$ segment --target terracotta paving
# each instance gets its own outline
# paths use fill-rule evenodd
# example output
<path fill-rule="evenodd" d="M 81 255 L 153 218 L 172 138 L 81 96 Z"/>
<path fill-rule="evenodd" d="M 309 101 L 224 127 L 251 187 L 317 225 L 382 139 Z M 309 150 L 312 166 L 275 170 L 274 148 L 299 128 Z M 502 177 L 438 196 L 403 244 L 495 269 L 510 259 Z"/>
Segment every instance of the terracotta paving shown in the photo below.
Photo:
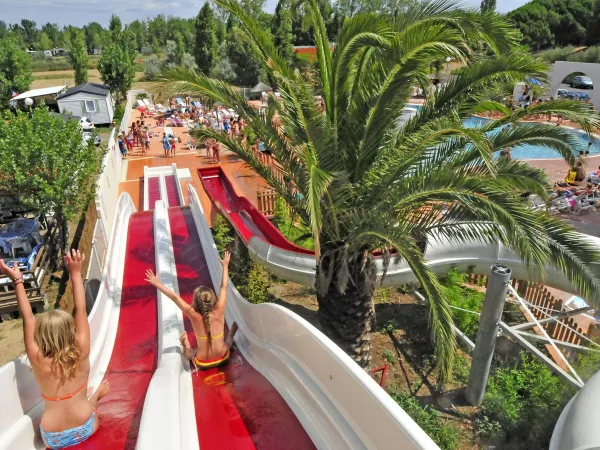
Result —
<path fill-rule="evenodd" d="M 173 132 L 183 140 L 177 147 L 175 158 L 165 158 L 162 146 L 163 127 L 157 127 L 154 119 L 146 118 L 145 123 L 150 126 L 155 136 L 151 138 L 150 149 L 146 156 L 141 155 L 141 147 L 135 146 L 132 152 L 126 159 L 126 171 L 120 184 L 119 194 L 128 192 L 139 211 L 143 206 L 143 196 L 144 188 L 143 184 L 144 166 L 153 167 L 168 166 L 176 162 L 178 169 L 189 168 L 192 178 L 191 184 L 196 188 L 203 206 L 211 223 L 216 213 L 209 198 L 205 193 L 196 169 L 211 165 L 203 146 L 194 151 L 188 150 L 187 143 L 190 139 L 188 130 L 183 127 L 172 127 Z M 250 201 L 256 204 L 257 200 L 257 191 L 267 189 L 266 183 L 231 152 L 221 150 L 221 166 L 231 180 L 238 194 L 246 196 Z M 133 109 L 130 120 L 130 124 L 141 117 L 139 111 Z M 184 182 L 183 190 L 185 197 L 188 182 Z"/>

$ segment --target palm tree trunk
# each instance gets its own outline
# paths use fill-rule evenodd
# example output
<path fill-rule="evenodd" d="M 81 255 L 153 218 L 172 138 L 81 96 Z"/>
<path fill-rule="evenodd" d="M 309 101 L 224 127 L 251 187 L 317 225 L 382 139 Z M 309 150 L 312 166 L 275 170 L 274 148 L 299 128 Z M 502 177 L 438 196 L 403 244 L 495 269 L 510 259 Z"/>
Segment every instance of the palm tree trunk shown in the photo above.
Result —
<path fill-rule="evenodd" d="M 350 272 L 356 274 L 353 278 L 354 283 L 349 283 L 346 289 L 341 294 L 336 282 L 338 278 L 335 273 L 328 289 L 323 295 L 317 292 L 317 298 L 319 306 L 318 315 L 323 332 L 331 339 L 356 362 L 363 368 L 367 368 L 371 361 L 371 334 L 375 317 L 372 299 L 374 287 L 373 271 L 364 269 Z"/>

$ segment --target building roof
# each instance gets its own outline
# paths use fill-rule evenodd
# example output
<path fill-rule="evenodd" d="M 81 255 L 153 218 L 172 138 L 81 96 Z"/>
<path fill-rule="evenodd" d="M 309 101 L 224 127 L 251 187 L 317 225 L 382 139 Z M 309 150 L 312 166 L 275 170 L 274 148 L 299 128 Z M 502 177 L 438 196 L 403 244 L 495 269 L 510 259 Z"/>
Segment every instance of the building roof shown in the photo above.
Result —
<path fill-rule="evenodd" d="M 263 82 L 259 82 L 256 86 L 251 89 L 250 88 L 250 92 L 255 93 L 271 91 L 274 90 Z"/>
<path fill-rule="evenodd" d="M 61 99 L 80 93 L 86 93 L 93 94 L 101 96 L 107 96 L 110 92 L 108 87 L 100 84 L 94 83 L 84 83 L 69 89 L 64 93 L 57 97 L 57 99 Z"/>
<path fill-rule="evenodd" d="M 12 98 L 11 100 L 20 100 L 28 98 L 38 97 L 57 94 L 65 90 L 67 85 L 63 85 L 61 86 L 57 86 L 45 88 L 31 90 L 20 94 Z"/>

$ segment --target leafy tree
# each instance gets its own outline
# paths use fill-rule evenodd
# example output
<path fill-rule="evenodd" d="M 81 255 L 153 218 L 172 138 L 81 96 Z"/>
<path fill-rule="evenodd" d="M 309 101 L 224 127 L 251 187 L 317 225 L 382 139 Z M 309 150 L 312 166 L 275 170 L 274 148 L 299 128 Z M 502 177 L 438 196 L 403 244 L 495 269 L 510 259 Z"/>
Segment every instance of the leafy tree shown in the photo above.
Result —
<path fill-rule="evenodd" d="M 135 74 L 134 61 L 134 55 L 131 54 L 130 50 L 116 43 L 112 43 L 108 48 L 104 49 L 103 53 L 98 63 L 98 69 L 102 80 L 109 88 L 116 97 L 118 103 L 120 98 L 124 98 L 128 89 L 132 86 Z"/>
<path fill-rule="evenodd" d="M 180 66 L 184 63 L 183 62 L 185 51 L 185 47 L 182 35 L 178 33 L 177 32 L 175 44 L 176 42 L 175 57 L 175 63 L 176 65 Z"/>
<path fill-rule="evenodd" d="M 62 33 L 59 28 L 57 24 L 47 23 L 42 27 L 41 31 L 47 35 L 51 40 L 52 42 L 50 46 L 44 49 L 49 49 L 53 47 L 61 47 L 63 43 L 62 40 Z"/>
<path fill-rule="evenodd" d="M 38 40 L 38 31 L 36 26 L 36 22 L 28 19 L 22 19 L 20 23 L 23 33 L 24 41 L 28 49 L 32 49 Z"/>
<path fill-rule="evenodd" d="M 294 48 L 292 23 L 291 0 L 279 0 L 273 18 L 271 30 L 274 38 L 274 43 L 280 56 L 289 62 L 293 62 L 295 58 Z"/>
<path fill-rule="evenodd" d="M 586 35 L 589 24 L 593 19 L 591 13 L 594 9 L 595 0 L 533 0 L 509 13 L 508 17 L 514 22 L 523 35 L 523 42 L 536 50 L 543 49 L 555 45 L 581 45 L 588 39 L 595 39 L 590 35 Z"/>
<path fill-rule="evenodd" d="M 111 34 L 112 35 L 119 34 L 122 30 L 122 24 L 121 19 L 117 16 L 113 14 L 111 17 L 109 24 L 109 30 Z"/>
<path fill-rule="evenodd" d="M 31 58 L 24 50 L 19 47 L 16 40 L 11 36 L 0 40 L 0 109 L 4 109 L 8 106 L 8 102 L 14 93 L 21 93 L 29 89 L 32 81 Z"/>
<path fill-rule="evenodd" d="M 155 38 L 159 45 L 162 46 L 166 45 L 167 36 L 169 31 L 167 22 L 165 16 L 162 14 L 160 14 L 148 21 L 148 35 L 153 37 L 153 41 Z"/>
<path fill-rule="evenodd" d="M 482 0 L 480 8 L 482 12 L 494 12 L 496 9 L 496 0 Z"/>
<path fill-rule="evenodd" d="M 4 39 L 8 34 L 9 33 L 9 29 L 5 21 L 0 20 L 0 39 Z"/>
<path fill-rule="evenodd" d="M 127 25 L 126 29 L 130 31 L 135 36 L 136 42 L 136 47 L 137 51 L 141 51 L 144 46 L 146 45 L 147 39 L 146 37 L 147 29 L 145 22 L 139 20 L 135 20 Z"/>
<path fill-rule="evenodd" d="M 61 247 L 64 252 L 68 239 L 67 221 L 72 220 L 82 213 L 94 194 L 95 184 L 101 163 L 102 154 L 93 144 L 92 140 L 88 143 L 83 142 L 81 129 L 78 121 L 62 119 L 53 115 L 44 107 L 38 107 L 30 113 L 19 112 L 15 115 L 6 113 L 0 122 L 0 171 L 4 174 L 0 179 L 0 189 L 19 193 L 23 202 L 42 211 L 54 211 L 57 222 L 61 227 Z"/>
<path fill-rule="evenodd" d="M 36 46 L 36 49 L 40 51 L 48 50 L 53 48 L 53 43 L 49 36 L 44 32 L 40 32 L 39 38 L 38 42 Z"/>
<path fill-rule="evenodd" d="M 85 45 L 84 34 L 79 30 L 73 30 L 70 37 L 71 47 L 69 58 L 74 71 L 75 84 L 77 85 L 87 83 L 88 79 L 88 56 Z"/>
<path fill-rule="evenodd" d="M 145 67 L 145 79 L 148 81 L 152 81 L 157 79 L 163 69 L 163 63 L 157 55 L 153 54 L 146 60 Z"/>
<path fill-rule="evenodd" d="M 83 27 L 85 36 L 86 46 L 88 53 L 93 53 L 97 49 L 101 49 L 102 45 L 101 41 L 101 37 L 104 32 L 104 30 L 101 25 L 97 22 L 92 22 Z"/>
<path fill-rule="evenodd" d="M 215 63 L 217 58 L 218 46 L 216 38 L 216 26 L 214 13 L 208 1 L 206 2 L 200 11 L 196 19 L 195 28 L 195 39 L 194 56 L 199 69 L 203 74 L 208 74 Z"/>
<path fill-rule="evenodd" d="M 434 232 L 458 247 L 472 239 L 493 243 L 501 242 L 521 256 L 537 273 L 549 265 L 564 273 L 594 306 L 599 305 L 598 250 L 585 242 L 561 219 L 530 208 L 521 196 L 525 191 L 545 196 L 550 187 L 545 172 L 518 160 L 494 159 L 494 152 L 523 143 L 542 144 L 557 150 L 571 165 L 581 145 L 568 130 L 546 124 L 504 127 L 532 114 L 560 113 L 588 131 L 600 124 L 599 116 L 588 103 L 564 101 L 546 102 L 524 110 L 510 111 L 487 94 L 499 83 L 514 83 L 531 77 L 546 81 L 546 64 L 517 49 L 518 34 L 501 15 L 462 11 L 454 3 L 415 2 L 407 13 L 399 12 L 397 16 L 366 14 L 346 19 L 333 52 L 318 52 L 320 90 L 326 107 L 322 108 L 313 100 L 317 92 L 274 51 L 274 42 L 259 22 L 251 18 L 235 0 L 215 0 L 218 5 L 240 20 L 240 27 L 278 85 L 282 101 L 269 100 L 266 120 L 249 104 L 239 90 L 199 74 L 177 69 L 166 72 L 167 90 L 189 92 L 233 106 L 271 150 L 278 165 L 263 165 L 246 143 L 206 127 L 192 132 L 197 139 L 214 138 L 236 154 L 279 193 L 310 228 L 315 242 L 318 313 L 323 331 L 364 367 L 370 363 L 370 335 L 374 319 L 372 297 L 377 281 L 376 249 L 382 253 L 381 265 L 386 269 L 391 261 L 406 261 L 429 301 L 429 326 L 442 379 L 450 376 L 455 344 L 452 315 L 442 286 L 420 250 Z M 428 75 L 431 62 L 451 56 L 466 64 L 448 84 L 434 92 Z M 306 3 L 306 19 L 314 30 L 314 43 L 320 49 L 330 48 L 324 21 L 315 0 Z M 415 85 L 421 85 L 428 98 L 415 118 L 400 126 L 398 122 Z M 461 119 L 489 111 L 499 111 L 506 116 L 479 128 L 466 128 Z M 282 167 L 302 199 L 281 180 L 276 166 Z M 490 49 L 490 55 L 482 58 L 472 48 L 484 44 Z M 285 130 L 285 137 L 271 119 L 276 112 Z"/>
<path fill-rule="evenodd" d="M 237 78 L 237 75 L 229 58 L 227 54 L 227 43 L 223 42 L 219 47 L 219 59 L 216 65 L 212 68 L 211 72 L 211 76 L 229 83 L 235 82 Z"/>

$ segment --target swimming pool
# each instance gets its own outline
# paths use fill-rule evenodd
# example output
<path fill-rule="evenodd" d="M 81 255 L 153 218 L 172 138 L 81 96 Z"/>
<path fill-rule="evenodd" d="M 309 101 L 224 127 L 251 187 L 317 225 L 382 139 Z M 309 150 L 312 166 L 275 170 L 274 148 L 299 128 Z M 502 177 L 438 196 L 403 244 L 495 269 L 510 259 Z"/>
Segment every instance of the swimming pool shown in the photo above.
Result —
<path fill-rule="evenodd" d="M 545 146 L 528 144 L 511 149 L 511 156 L 516 159 L 561 159 L 562 157 L 559 153 L 552 149 Z M 590 156 L 599 155 L 600 153 L 600 140 L 592 143 L 592 146 L 588 147 L 589 140 L 587 136 L 584 132 L 573 130 L 572 133 L 577 137 L 581 144 L 580 149 L 573 149 L 577 152 L 580 150 L 589 150 Z M 476 117 L 472 117 L 463 121 L 467 127 L 472 128 L 481 126 L 489 120 L 487 119 Z M 408 107 L 420 109 L 421 105 L 408 104 Z M 495 153 L 498 157 L 499 151 Z"/>
<path fill-rule="evenodd" d="M 554 150 L 548 147 L 540 145 L 534 145 L 528 144 L 511 149 L 511 157 L 518 159 L 559 159 L 563 157 L 560 154 Z M 570 131 L 575 135 L 580 142 L 580 147 L 573 150 L 577 152 L 580 150 L 589 150 L 591 156 L 600 154 L 600 141 L 596 141 L 588 148 L 589 139 L 585 133 L 581 131 L 574 130 Z M 467 127 L 472 128 L 478 127 L 489 120 L 477 117 L 471 117 L 464 122 Z"/>

